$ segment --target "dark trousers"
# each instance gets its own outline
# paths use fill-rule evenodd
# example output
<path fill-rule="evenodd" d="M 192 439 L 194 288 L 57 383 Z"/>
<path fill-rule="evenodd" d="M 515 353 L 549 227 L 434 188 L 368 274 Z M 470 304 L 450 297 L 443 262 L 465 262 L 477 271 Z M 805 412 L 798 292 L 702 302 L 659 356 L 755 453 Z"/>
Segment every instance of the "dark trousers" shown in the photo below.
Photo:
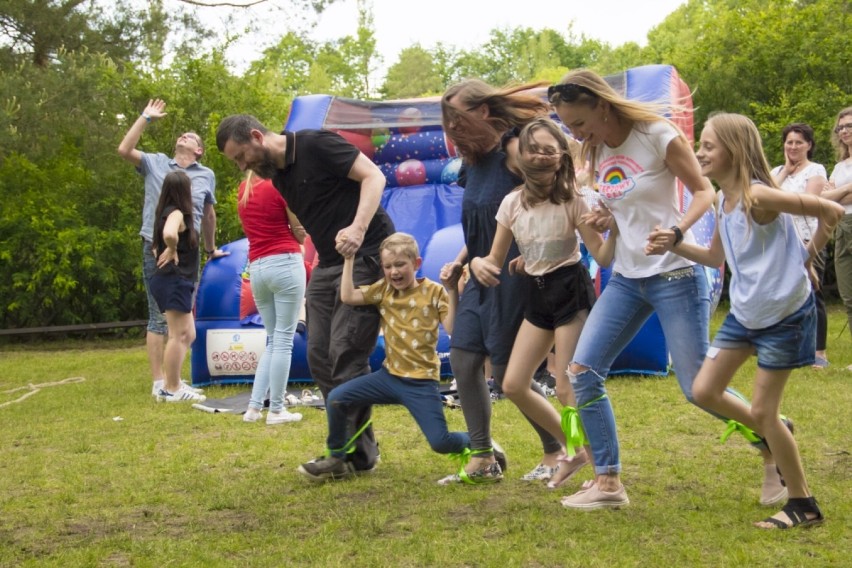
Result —
<path fill-rule="evenodd" d="M 339 288 L 342 265 L 327 267 L 316 267 L 312 272 L 306 292 L 306 306 L 308 335 L 307 358 L 313 380 L 317 384 L 326 400 L 334 388 L 350 379 L 370 373 L 369 357 L 375 347 L 378 336 L 380 317 L 378 311 L 372 306 L 352 307 L 341 302 Z M 356 451 L 349 456 L 356 469 L 368 469 L 375 465 L 378 455 L 378 447 L 372 427 L 365 430 L 356 442 Z M 378 264 L 371 266 L 360 258 L 355 260 L 354 281 L 356 286 L 374 283 L 382 277 Z M 372 406 L 351 407 L 346 413 L 347 431 L 351 437 L 370 419 Z"/>

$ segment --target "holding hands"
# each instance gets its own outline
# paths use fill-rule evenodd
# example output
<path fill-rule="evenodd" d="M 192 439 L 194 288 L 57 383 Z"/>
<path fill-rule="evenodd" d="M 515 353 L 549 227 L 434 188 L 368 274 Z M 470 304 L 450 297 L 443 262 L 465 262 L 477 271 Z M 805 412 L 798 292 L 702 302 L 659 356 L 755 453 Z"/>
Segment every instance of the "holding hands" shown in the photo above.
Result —
<path fill-rule="evenodd" d="M 337 252 L 345 258 L 354 256 L 363 242 L 365 231 L 352 225 L 351 225 L 340 230 L 337 235 L 335 240 Z"/>
<path fill-rule="evenodd" d="M 648 234 L 647 243 L 645 247 L 645 253 L 647 256 L 656 255 L 661 255 L 672 250 L 678 243 L 677 235 L 673 229 L 663 229 L 658 225 Z"/>
<path fill-rule="evenodd" d="M 476 257 L 471 260 L 469 265 L 471 272 L 475 277 L 478 282 L 484 286 L 489 287 L 497 286 L 500 283 L 499 278 L 502 268 L 480 257 Z"/>
<path fill-rule="evenodd" d="M 455 262 L 446 263 L 442 268 L 440 274 L 440 279 L 443 285 L 449 289 L 457 287 L 463 271 L 461 263 L 453 261 Z"/>

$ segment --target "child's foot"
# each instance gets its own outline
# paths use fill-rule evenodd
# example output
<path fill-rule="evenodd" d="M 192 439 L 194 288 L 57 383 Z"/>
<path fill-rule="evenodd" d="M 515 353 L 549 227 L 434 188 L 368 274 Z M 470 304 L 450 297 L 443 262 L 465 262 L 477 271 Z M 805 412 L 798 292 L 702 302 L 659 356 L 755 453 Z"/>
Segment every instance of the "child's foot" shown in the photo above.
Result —
<path fill-rule="evenodd" d="M 824 522 L 824 517 L 819 508 L 814 497 L 804 498 L 790 498 L 783 509 L 771 517 L 758 522 L 754 523 L 755 527 L 763 529 L 787 529 L 797 527 L 803 527 L 812 526 Z"/>
<path fill-rule="evenodd" d="M 577 453 L 574 457 L 563 456 L 560 458 L 557 470 L 555 471 L 547 485 L 548 489 L 556 489 L 572 478 L 579 470 L 590 462 L 584 450 L 582 453 Z"/>

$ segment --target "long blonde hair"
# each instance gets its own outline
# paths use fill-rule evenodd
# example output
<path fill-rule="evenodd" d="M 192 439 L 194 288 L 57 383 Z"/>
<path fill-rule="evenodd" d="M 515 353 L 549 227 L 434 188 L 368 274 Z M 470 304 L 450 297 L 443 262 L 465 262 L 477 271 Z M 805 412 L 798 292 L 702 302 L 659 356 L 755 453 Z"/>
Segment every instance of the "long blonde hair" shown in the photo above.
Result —
<path fill-rule="evenodd" d="M 243 206 L 243 207 L 247 206 L 253 192 L 253 188 L 255 184 L 259 180 L 252 170 L 248 170 L 246 177 L 244 181 L 244 187 L 242 196 L 240 197 L 239 204 Z"/>
<path fill-rule="evenodd" d="M 677 111 L 681 108 L 676 102 L 669 104 L 636 101 L 627 99 L 615 91 L 600 75 L 588 69 L 577 69 L 566 74 L 557 85 L 574 85 L 578 87 L 575 100 L 567 101 L 558 93 L 554 93 L 550 98 L 550 103 L 556 107 L 562 104 L 581 104 L 595 109 L 602 100 L 608 103 L 614 116 L 621 122 L 634 124 L 634 128 L 642 129 L 642 123 L 651 123 L 661 121 L 667 122 L 672 125 L 683 139 L 687 140 L 680 128 L 665 117 L 666 113 Z M 597 167 L 596 160 L 596 148 L 584 140 L 581 147 L 580 155 L 588 160 L 592 168 Z"/>
<path fill-rule="evenodd" d="M 441 98 L 442 124 L 445 131 L 467 161 L 474 164 L 489 153 L 499 142 L 503 134 L 513 128 L 521 128 L 536 117 L 548 115 L 549 110 L 548 105 L 538 96 L 523 91 L 546 85 L 546 83 L 532 83 L 495 88 L 478 79 L 466 79 L 448 88 Z M 488 117 L 482 120 L 458 109 L 448 102 L 455 97 L 458 104 L 470 112 L 485 104 L 488 108 Z"/>
<path fill-rule="evenodd" d="M 729 113 L 715 113 L 710 115 L 704 127 L 711 127 L 717 138 L 721 147 L 729 158 L 734 175 L 734 185 L 732 189 L 741 191 L 743 206 L 746 216 L 750 218 L 751 210 L 754 204 L 750 188 L 753 183 L 758 182 L 769 187 L 780 189 L 771 174 L 771 170 L 764 153 L 759 132 L 755 124 L 747 117 L 739 114 Z"/>

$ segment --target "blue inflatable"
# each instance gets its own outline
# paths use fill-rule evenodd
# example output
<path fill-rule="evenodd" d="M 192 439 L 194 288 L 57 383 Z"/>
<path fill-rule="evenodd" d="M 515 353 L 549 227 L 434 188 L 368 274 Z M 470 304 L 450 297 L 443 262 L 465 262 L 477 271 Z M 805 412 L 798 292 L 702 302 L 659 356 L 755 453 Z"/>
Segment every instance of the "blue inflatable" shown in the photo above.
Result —
<path fill-rule="evenodd" d="M 387 186 L 381 202 L 399 230 L 412 234 L 419 244 L 423 258 L 422 275 L 437 281 L 441 265 L 455 258 L 464 243 L 460 223 L 462 190 L 456 183 L 461 163 L 455 149 L 441 128 L 440 99 L 436 97 L 415 100 L 372 102 L 321 95 L 297 97 L 293 102 L 286 128 L 295 131 L 308 128 L 325 128 L 339 133 L 375 162 L 386 177 Z M 246 262 L 246 243 L 244 239 L 222 247 L 232 255 L 204 265 L 196 307 L 197 338 L 192 351 L 192 383 L 198 384 L 252 381 L 259 356 L 265 346 L 265 333 L 256 316 L 240 319 L 240 301 Z M 679 111 L 670 117 L 693 141 L 693 123 L 690 91 L 672 66 L 655 65 L 630 69 L 621 74 L 607 77 L 608 82 L 629 98 L 666 103 L 676 101 Z M 664 374 L 668 373 L 669 359 L 660 324 L 654 316 L 615 362 L 610 373 Z M 306 334 L 302 329 L 295 337 L 290 380 L 311 380 L 306 360 Z M 714 226 L 713 214 L 709 211 L 693 229 L 699 243 L 709 243 Z M 443 376 L 452 375 L 448 359 L 449 338 L 442 332 L 438 346 Z M 717 304 L 721 293 L 722 271 L 709 269 L 706 273 L 713 293 L 713 308 Z M 606 286 L 610 271 L 591 266 L 598 290 Z M 378 369 L 385 356 L 381 339 L 371 359 L 371 366 Z M 689 203 L 690 193 L 679 186 L 680 207 L 684 211 Z"/>

